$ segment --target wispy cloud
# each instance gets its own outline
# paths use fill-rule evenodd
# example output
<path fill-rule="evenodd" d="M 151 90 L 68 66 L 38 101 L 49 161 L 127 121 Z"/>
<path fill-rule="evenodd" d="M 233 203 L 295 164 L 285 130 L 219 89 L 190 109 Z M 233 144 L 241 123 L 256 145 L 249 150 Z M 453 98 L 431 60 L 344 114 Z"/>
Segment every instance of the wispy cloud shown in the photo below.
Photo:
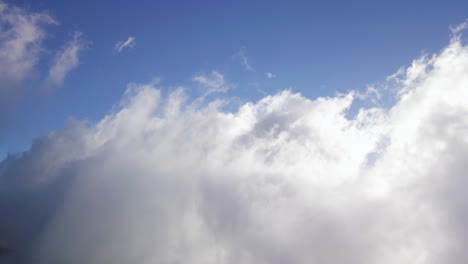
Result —
<path fill-rule="evenodd" d="M 276 75 L 270 72 L 268 72 L 267 71 L 266 76 L 268 79 L 272 79 L 276 77 Z"/>
<path fill-rule="evenodd" d="M 450 26 L 449 29 L 452 35 L 455 35 L 460 33 L 466 29 L 468 28 L 468 21 L 466 21 L 464 22 L 454 26 Z"/>
<path fill-rule="evenodd" d="M 57 24 L 58 22 L 46 13 L 29 13 L 22 9 L 12 6 L 0 1 L 0 80 L 19 81 L 23 80 L 39 60 L 40 54 L 42 47 L 42 41 L 46 35 L 43 25 L 50 24 Z M 2 85 L 0 90 L 8 88 Z"/>
<path fill-rule="evenodd" d="M 120 53 L 125 48 L 131 48 L 135 47 L 136 43 L 135 38 L 130 36 L 126 41 L 118 41 L 115 45 L 114 47 L 117 52 Z"/>
<path fill-rule="evenodd" d="M 69 72 L 76 67 L 79 63 L 79 53 L 84 49 L 85 45 L 85 41 L 81 37 L 82 34 L 79 32 L 75 32 L 71 40 L 63 46 L 63 47 L 56 55 L 52 65 L 49 71 L 46 83 L 47 86 L 60 86 L 63 82 Z"/>
<path fill-rule="evenodd" d="M 242 47 L 238 52 L 233 55 L 233 59 L 238 60 L 239 60 L 244 69 L 248 71 L 253 71 L 253 67 L 252 67 L 246 54 L 246 47 Z"/>
<path fill-rule="evenodd" d="M 46 12 L 32 12 L 7 4 L 0 0 L 0 133 L 11 118 L 16 109 L 17 104 L 21 98 L 23 81 L 29 78 L 31 73 L 34 69 L 40 59 L 43 48 L 43 41 L 46 36 L 45 26 L 59 23 Z"/>
<path fill-rule="evenodd" d="M 193 82 L 198 82 L 201 87 L 202 87 L 204 91 L 203 91 L 205 96 L 213 93 L 226 92 L 229 90 L 229 85 L 225 82 L 224 77 L 224 75 L 216 71 L 212 71 L 210 75 L 203 74 L 197 75 L 192 78 Z"/>

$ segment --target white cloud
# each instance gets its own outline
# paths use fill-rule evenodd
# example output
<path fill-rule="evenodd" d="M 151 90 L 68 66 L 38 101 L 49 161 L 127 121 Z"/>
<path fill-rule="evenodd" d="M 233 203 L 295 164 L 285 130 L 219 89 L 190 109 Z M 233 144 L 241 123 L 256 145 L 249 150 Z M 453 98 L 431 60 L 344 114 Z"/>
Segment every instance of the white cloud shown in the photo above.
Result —
<path fill-rule="evenodd" d="M 130 36 L 125 42 L 123 41 L 118 41 L 115 45 L 114 47 L 117 52 L 119 53 L 125 48 L 131 48 L 135 47 L 136 43 L 135 38 Z"/>
<path fill-rule="evenodd" d="M 468 258 L 465 247 L 468 241 L 466 222 L 468 207 L 466 200 L 468 141 L 468 47 L 453 40 L 442 52 L 429 59 L 421 59 L 391 78 L 395 91 L 396 104 L 388 108 L 361 108 L 354 119 L 346 118 L 346 112 L 357 97 L 363 100 L 372 94 L 386 95 L 372 89 L 364 96 L 353 91 L 348 94 L 311 100 L 290 91 L 268 96 L 255 103 L 242 104 L 237 111 L 228 114 L 209 102 L 205 107 L 184 107 L 190 104 L 180 89 L 165 97 L 156 84 L 130 86 L 122 100 L 121 109 L 111 112 L 96 124 L 74 123 L 35 142 L 29 152 L 7 159 L 0 164 L 0 235 L 5 234 L 4 243 L 19 251 L 26 263 L 89 263 L 336 263 L 411 263 L 422 264 L 440 263 L 463 264 Z M 207 86 L 219 87 L 222 74 L 214 72 L 209 76 L 195 77 L 196 81 Z"/>
<path fill-rule="evenodd" d="M 42 42 L 46 36 L 45 25 L 58 23 L 46 13 L 42 12 L 28 12 L 19 8 L 0 1 L 0 133 L 14 114 L 15 107 L 21 97 L 22 91 L 22 84 L 30 75 L 40 58 L 42 48 Z"/>
<path fill-rule="evenodd" d="M 455 26 L 450 26 L 449 29 L 452 34 L 452 35 L 456 35 L 460 33 L 466 29 L 468 28 L 468 21 L 466 21 L 464 22 L 459 24 Z"/>
<path fill-rule="evenodd" d="M 276 77 L 276 75 L 270 72 L 268 72 L 267 71 L 266 76 L 268 79 L 272 79 Z"/>
<path fill-rule="evenodd" d="M 49 71 L 46 83 L 49 86 L 60 86 L 64 81 L 68 73 L 79 65 L 79 54 L 85 47 L 85 42 L 81 37 L 82 34 L 79 32 L 75 32 L 71 40 L 67 43 L 64 46 L 56 55 L 52 65 Z"/>
<path fill-rule="evenodd" d="M 205 96 L 214 93 L 227 92 L 229 89 L 229 85 L 225 82 L 224 77 L 225 76 L 216 71 L 212 71 L 210 75 L 201 74 L 199 75 L 194 76 L 192 80 L 199 83 L 202 88 L 203 88 Z"/>
<path fill-rule="evenodd" d="M 0 80 L 22 81 L 26 76 L 38 62 L 41 49 L 41 43 L 45 36 L 43 25 L 48 24 L 54 24 L 58 23 L 52 17 L 45 13 L 29 13 L 19 8 L 12 6 L 0 1 Z M 2 85 L 1 89 L 9 88 Z"/>

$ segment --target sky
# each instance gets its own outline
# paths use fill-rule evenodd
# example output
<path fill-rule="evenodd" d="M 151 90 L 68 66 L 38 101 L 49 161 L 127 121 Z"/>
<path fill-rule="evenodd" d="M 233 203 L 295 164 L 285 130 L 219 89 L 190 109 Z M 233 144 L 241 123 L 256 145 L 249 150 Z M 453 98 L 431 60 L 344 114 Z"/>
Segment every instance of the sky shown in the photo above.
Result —
<path fill-rule="evenodd" d="M 130 82 L 147 82 L 159 77 L 166 91 L 181 86 L 188 87 L 193 98 L 202 93 L 191 79 L 198 74 L 208 74 L 213 71 L 221 73 L 234 87 L 227 92 L 228 97 L 237 97 L 242 101 L 256 101 L 265 96 L 289 88 L 310 98 L 333 95 L 337 92 L 366 89 L 367 85 L 382 81 L 386 77 L 422 54 L 440 51 L 449 39 L 448 27 L 462 22 L 466 17 L 466 1 L 454 1 L 441 5 L 436 1 L 423 1 L 378 3 L 374 1 L 355 3 L 344 1 L 340 2 L 292 1 L 287 4 L 277 1 L 220 2 L 216 1 L 185 2 L 177 1 L 140 1 L 136 4 L 125 1 L 39 1 L 5 2 L 32 13 L 46 13 L 55 23 L 38 23 L 44 35 L 35 42 L 40 50 L 34 55 L 35 63 L 22 77 L 22 90 L 15 100 L 15 105 L 7 110 L 8 121 L 2 120 L 3 131 L 0 135 L 0 157 L 27 150 L 34 139 L 62 126 L 70 119 L 97 121 L 117 102 Z M 65 73 L 62 80 L 51 88 L 44 88 L 48 72 L 56 55 L 77 31 L 81 34 L 80 39 L 82 47 L 76 54 L 76 65 Z M 131 37 L 134 43 L 118 51 L 114 48 L 117 43 L 126 41 Z M 268 78 L 268 73 L 274 74 L 275 78 Z"/>
<path fill-rule="evenodd" d="M 466 1 L 321 2 L 311 1 L 192 1 L 0 1 L 0 260 L 8 264 L 41 263 L 345 263 L 466 263 L 468 200 L 465 195 L 468 148 L 468 18 Z"/>

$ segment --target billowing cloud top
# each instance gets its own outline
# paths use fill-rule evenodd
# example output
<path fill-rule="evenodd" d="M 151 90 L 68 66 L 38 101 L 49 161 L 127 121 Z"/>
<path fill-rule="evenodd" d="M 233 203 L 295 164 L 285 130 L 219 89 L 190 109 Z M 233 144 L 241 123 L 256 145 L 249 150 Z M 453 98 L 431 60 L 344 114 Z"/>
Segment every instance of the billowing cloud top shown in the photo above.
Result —
<path fill-rule="evenodd" d="M 11 263 L 100 263 L 360 263 L 463 264 L 468 258 L 465 247 L 468 242 L 467 216 L 468 204 L 464 188 L 468 183 L 468 88 L 468 48 L 455 39 L 439 54 L 415 60 L 411 66 L 392 76 L 379 92 L 373 90 L 365 96 L 356 92 L 311 100 L 290 91 L 284 91 L 252 103 L 242 104 L 236 112 L 222 112 L 218 100 L 201 107 L 186 101 L 183 90 L 177 90 L 164 97 L 156 85 L 131 85 L 125 94 L 119 110 L 111 112 L 96 124 L 75 122 L 34 142 L 31 150 L 18 156 L 10 156 L 0 164 L 0 240 L 11 249 Z M 366 100 L 370 93 L 393 97 L 396 101 L 393 106 L 362 108 L 350 119 L 347 112 L 355 100 Z M 222 80 L 214 72 L 214 80 Z"/>

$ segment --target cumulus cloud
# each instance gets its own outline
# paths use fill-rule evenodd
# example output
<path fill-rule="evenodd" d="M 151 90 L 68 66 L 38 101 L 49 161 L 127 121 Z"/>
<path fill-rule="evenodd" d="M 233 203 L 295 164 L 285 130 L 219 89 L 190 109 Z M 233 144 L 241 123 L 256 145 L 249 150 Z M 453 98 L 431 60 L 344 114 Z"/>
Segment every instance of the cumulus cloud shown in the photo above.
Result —
<path fill-rule="evenodd" d="M 268 79 L 272 79 L 276 77 L 276 75 L 270 72 L 268 72 L 267 71 L 266 76 Z"/>
<path fill-rule="evenodd" d="M 461 264 L 466 262 L 468 201 L 465 194 L 468 148 L 468 47 L 453 40 L 445 49 L 431 57 L 416 60 L 412 65 L 393 76 L 391 83 L 396 103 L 388 108 L 375 107 L 361 108 L 352 119 L 345 114 L 356 99 L 366 100 L 357 92 L 313 99 L 288 91 L 265 97 L 258 102 L 241 104 L 236 112 L 223 112 L 218 104 L 193 107 L 180 89 L 164 96 L 156 83 L 129 86 L 119 108 L 111 112 L 96 124 L 76 122 L 35 141 L 29 151 L 17 156 L 10 156 L 0 164 L 0 240 L 15 252 L 10 258 L 13 263 L 276 263 L 420 263 L 429 264 L 442 263 Z M 221 80 L 221 74 L 212 73 L 211 79 Z M 212 80 L 206 77 L 196 81 L 209 84 Z"/>
<path fill-rule="evenodd" d="M 80 52 L 84 49 L 85 45 L 85 41 L 81 38 L 82 32 L 74 32 L 71 40 L 65 44 L 61 50 L 57 52 L 52 65 L 49 71 L 48 76 L 46 81 L 46 85 L 51 86 L 60 86 L 64 81 L 68 73 L 79 65 L 79 56 Z"/>
<path fill-rule="evenodd" d="M 229 89 L 229 85 L 225 82 L 224 77 L 224 75 L 216 71 L 212 71 L 209 75 L 204 74 L 200 74 L 193 77 L 192 81 L 199 83 L 203 90 L 204 96 L 214 93 L 227 92 Z"/>
<path fill-rule="evenodd" d="M 119 41 L 115 44 L 114 49 L 119 53 L 125 48 L 131 48 L 135 47 L 136 43 L 135 38 L 130 36 L 126 41 Z"/>

